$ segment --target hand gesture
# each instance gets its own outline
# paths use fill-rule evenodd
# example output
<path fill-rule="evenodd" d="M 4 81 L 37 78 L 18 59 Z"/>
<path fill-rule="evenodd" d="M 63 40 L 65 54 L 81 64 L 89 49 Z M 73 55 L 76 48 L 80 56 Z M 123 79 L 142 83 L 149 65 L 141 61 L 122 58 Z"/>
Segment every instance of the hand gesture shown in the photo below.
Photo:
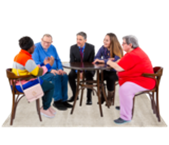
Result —
<path fill-rule="evenodd" d="M 108 60 L 111 60 L 112 61 L 116 59 L 112 58 L 108 58 Z"/>
<path fill-rule="evenodd" d="M 49 63 L 52 67 L 54 62 L 54 57 L 52 55 L 49 60 Z"/>
<path fill-rule="evenodd" d="M 95 61 L 91 62 L 94 64 L 98 62 L 100 62 L 100 60 L 99 59 L 95 59 Z"/>
<path fill-rule="evenodd" d="M 50 61 L 49 62 L 50 58 L 51 57 L 47 57 L 45 58 L 43 64 L 44 62 L 44 65 L 48 64 Z"/>
<path fill-rule="evenodd" d="M 61 75 L 59 71 L 52 69 L 50 72 L 55 75 L 57 75 L 55 74 Z"/>

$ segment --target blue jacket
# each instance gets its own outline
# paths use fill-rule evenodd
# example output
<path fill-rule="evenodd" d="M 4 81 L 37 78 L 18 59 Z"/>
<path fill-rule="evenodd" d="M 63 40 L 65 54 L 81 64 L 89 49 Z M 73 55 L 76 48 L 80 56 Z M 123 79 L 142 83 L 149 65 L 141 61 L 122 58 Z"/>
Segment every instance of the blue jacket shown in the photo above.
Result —
<path fill-rule="evenodd" d="M 104 60 L 105 63 L 105 65 L 110 57 L 110 52 L 107 48 L 106 49 L 103 45 L 99 50 L 94 59 L 94 60 L 97 59 Z M 118 60 L 119 58 L 120 60 L 120 57 L 115 55 L 114 58 L 113 62 L 114 60 L 114 62 Z M 111 71 L 115 71 L 113 68 Z"/>
<path fill-rule="evenodd" d="M 48 57 L 53 56 L 55 60 L 53 65 L 51 69 L 53 69 L 57 70 L 61 69 L 63 70 L 62 64 L 57 52 L 55 47 L 51 44 L 49 48 L 48 47 L 47 51 L 44 50 L 40 42 L 35 44 L 36 47 L 33 54 L 32 53 L 32 57 L 37 65 L 40 64 L 42 64 L 45 58 Z"/>

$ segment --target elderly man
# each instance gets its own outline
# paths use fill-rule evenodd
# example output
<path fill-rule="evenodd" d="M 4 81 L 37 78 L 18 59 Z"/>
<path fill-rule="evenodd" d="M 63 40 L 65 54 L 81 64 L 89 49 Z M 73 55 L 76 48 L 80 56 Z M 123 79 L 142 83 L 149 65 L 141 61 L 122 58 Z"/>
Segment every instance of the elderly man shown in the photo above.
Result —
<path fill-rule="evenodd" d="M 72 105 L 68 104 L 67 101 L 68 96 L 67 94 L 68 88 L 67 86 L 68 78 L 67 74 L 63 70 L 62 64 L 55 47 L 51 44 L 52 42 L 52 37 L 50 34 L 46 34 L 42 37 L 41 42 L 35 44 L 36 47 L 34 52 L 32 56 L 36 64 L 40 64 L 44 62 L 44 60 L 51 56 L 53 56 L 55 59 L 54 63 L 49 73 L 48 73 L 41 77 L 45 80 L 51 81 L 54 85 L 55 88 L 53 96 L 54 100 L 53 106 L 60 110 L 65 110 L 72 107 Z"/>
<path fill-rule="evenodd" d="M 92 45 L 88 43 L 86 43 L 87 39 L 86 40 L 87 36 L 86 33 L 82 32 L 79 32 L 77 35 L 77 44 L 71 46 L 70 51 L 70 62 L 90 62 L 92 63 L 94 59 L 95 54 L 94 45 Z M 67 101 L 72 102 L 73 102 L 75 97 L 76 91 L 76 85 L 75 80 L 77 77 L 77 70 L 71 70 L 69 74 L 69 83 L 73 93 L 73 96 Z M 85 71 L 85 75 L 84 75 L 82 71 L 80 74 L 80 78 L 82 79 L 83 75 L 86 77 L 87 80 L 93 80 L 94 72 L 92 71 Z M 89 105 L 93 104 L 92 103 L 91 94 L 91 91 L 93 90 L 89 89 L 87 91 L 87 100 L 86 104 Z"/>

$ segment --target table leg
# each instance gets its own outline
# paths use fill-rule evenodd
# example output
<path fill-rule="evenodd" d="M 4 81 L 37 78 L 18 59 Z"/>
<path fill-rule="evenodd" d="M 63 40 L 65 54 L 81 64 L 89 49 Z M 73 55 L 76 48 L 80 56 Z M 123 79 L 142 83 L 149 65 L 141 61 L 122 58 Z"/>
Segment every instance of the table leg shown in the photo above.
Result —
<path fill-rule="evenodd" d="M 104 83 L 103 76 L 103 70 L 101 70 L 101 86 L 103 95 L 106 102 L 106 104 L 108 104 L 107 97 L 105 91 Z M 108 107 L 109 109 L 109 106 Z"/>
<path fill-rule="evenodd" d="M 74 100 L 73 107 L 71 111 L 71 114 L 73 114 L 73 113 L 77 99 L 79 93 L 79 89 L 80 75 L 80 71 L 78 69 L 77 76 L 77 80 L 76 93 Z"/>
<path fill-rule="evenodd" d="M 97 93 L 99 105 L 101 118 L 102 117 L 103 117 L 102 109 L 101 105 L 100 92 L 100 83 L 99 74 L 99 70 L 97 70 Z"/>
<path fill-rule="evenodd" d="M 84 87 L 81 92 L 81 93 L 80 106 L 82 106 L 83 95 Z M 83 74 L 82 85 L 84 85 L 84 75 L 85 75 L 83 70 Z"/>

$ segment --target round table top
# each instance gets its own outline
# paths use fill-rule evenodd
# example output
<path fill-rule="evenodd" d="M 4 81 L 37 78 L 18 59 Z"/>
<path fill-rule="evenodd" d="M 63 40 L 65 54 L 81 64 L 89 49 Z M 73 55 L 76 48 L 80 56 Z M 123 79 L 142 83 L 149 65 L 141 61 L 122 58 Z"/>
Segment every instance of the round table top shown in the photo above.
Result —
<path fill-rule="evenodd" d="M 111 67 L 105 64 L 93 64 L 90 62 L 81 62 L 83 63 L 79 62 L 72 62 L 70 63 L 66 63 L 61 65 L 65 68 L 79 70 L 108 70 L 113 69 Z"/>

